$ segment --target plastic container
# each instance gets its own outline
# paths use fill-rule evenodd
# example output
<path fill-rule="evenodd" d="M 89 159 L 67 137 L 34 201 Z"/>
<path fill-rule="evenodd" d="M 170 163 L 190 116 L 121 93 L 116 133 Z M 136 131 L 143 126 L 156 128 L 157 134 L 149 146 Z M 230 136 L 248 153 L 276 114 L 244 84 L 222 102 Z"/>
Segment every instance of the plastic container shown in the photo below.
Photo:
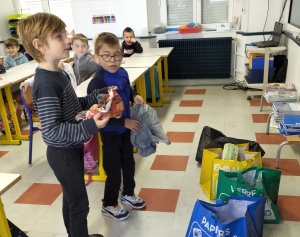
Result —
<path fill-rule="evenodd" d="M 247 71 L 247 76 L 245 76 L 245 78 L 249 84 L 258 83 L 263 83 L 263 78 L 264 70 L 262 69 L 249 69 L 249 64 L 245 64 Z M 269 68 L 268 78 L 268 82 L 272 82 L 274 76 L 275 70 L 277 68 Z"/>
<path fill-rule="evenodd" d="M 166 32 L 166 27 L 160 26 L 156 26 L 158 27 L 154 27 L 154 34 L 162 34 Z"/>
<path fill-rule="evenodd" d="M 29 14 L 12 14 L 14 15 L 10 15 L 6 18 L 9 20 L 21 20 L 26 18 L 31 15 Z"/>
<path fill-rule="evenodd" d="M 198 33 L 200 31 L 200 27 L 189 28 L 185 27 L 187 28 L 180 28 L 179 26 L 179 34 L 195 33 Z"/>
<path fill-rule="evenodd" d="M 254 57 L 252 60 L 252 69 L 264 69 L 264 57 Z M 274 58 L 272 57 L 270 57 L 269 62 L 269 68 L 273 68 L 274 66 Z M 250 67 L 251 69 L 251 66 Z"/>

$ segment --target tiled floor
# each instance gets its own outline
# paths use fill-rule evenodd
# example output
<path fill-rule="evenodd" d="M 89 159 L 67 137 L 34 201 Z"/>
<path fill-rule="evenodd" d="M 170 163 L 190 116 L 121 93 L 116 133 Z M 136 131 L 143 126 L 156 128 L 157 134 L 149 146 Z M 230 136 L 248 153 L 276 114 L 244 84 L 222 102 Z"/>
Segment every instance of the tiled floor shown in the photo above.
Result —
<path fill-rule="evenodd" d="M 90 233 L 102 233 L 106 237 L 130 237 L 134 236 L 149 237 L 181 237 L 185 235 L 196 198 L 209 201 L 199 185 L 199 180 L 201 169 L 195 160 L 199 140 L 203 126 L 210 126 L 219 130 L 228 136 L 258 141 L 266 152 L 262 162 L 264 166 L 273 168 L 275 164 L 276 151 L 279 143 L 285 140 L 275 129 L 271 129 L 269 136 L 265 134 L 267 117 L 271 110 L 269 104 L 264 103 L 263 111 L 259 113 L 259 100 L 247 102 L 245 91 L 224 91 L 221 86 L 202 87 L 176 88 L 176 92 L 168 94 L 172 102 L 156 109 L 159 118 L 165 131 L 172 143 L 171 145 L 159 144 L 155 154 L 143 159 L 135 153 L 136 165 L 136 188 L 135 192 L 145 199 L 147 206 L 143 211 L 132 210 L 128 220 L 119 222 L 101 215 L 101 208 L 103 195 L 104 183 L 93 181 L 87 188 L 90 204 L 90 210 L 88 221 Z M 2 196 L 3 201 L 7 216 L 12 222 L 28 233 L 29 237 L 67 237 L 63 223 L 61 212 L 62 199 L 61 188 L 52 171 L 47 163 L 45 155 L 46 147 L 41 138 L 41 133 L 37 132 L 34 136 L 33 167 L 27 167 L 28 142 L 22 142 L 22 146 L 0 146 L 0 172 L 20 173 L 23 179 Z M 282 149 L 280 165 L 282 173 L 278 204 L 283 220 L 282 224 L 270 225 L 265 225 L 264 232 L 264 237 L 300 236 L 300 214 L 299 210 L 300 196 L 300 169 L 298 161 L 300 152 L 300 147 L 296 145 L 286 146 Z"/>

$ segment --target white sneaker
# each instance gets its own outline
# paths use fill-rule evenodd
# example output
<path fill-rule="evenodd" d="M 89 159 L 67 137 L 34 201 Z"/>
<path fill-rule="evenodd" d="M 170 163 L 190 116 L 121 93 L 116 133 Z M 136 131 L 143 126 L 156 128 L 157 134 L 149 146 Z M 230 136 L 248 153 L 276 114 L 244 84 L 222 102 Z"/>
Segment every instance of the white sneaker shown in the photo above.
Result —
<path fill-rule="evenodd" d="M 121 193 L 121 198 L 120 198 L 122 203 L 129 205 L 136 209 L 140 209 L 144 207 L 146 205 L 143 199 L 138 196 L 134 194 L 130 196 L 126 195 L 122 195 Z"/>
<path fill-rule="evenodd" d="M 122 207 L 118 205 L 114 206 L 110 206 L 104 207 L 102 204 L 102 214 L 106 216 L 108 216 L 114 219 L 119 220 L 123 220 L 127 219 L 130 214 L 127 210 L 123 209 Z"/>

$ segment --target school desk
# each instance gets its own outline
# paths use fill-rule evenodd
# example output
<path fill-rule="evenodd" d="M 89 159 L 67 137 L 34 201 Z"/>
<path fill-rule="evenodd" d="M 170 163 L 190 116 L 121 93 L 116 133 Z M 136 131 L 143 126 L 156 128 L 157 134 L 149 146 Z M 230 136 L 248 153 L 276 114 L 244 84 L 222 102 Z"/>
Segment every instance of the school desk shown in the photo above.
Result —
<path fill-rule="evenodd" d="M 134 57 L 124 58 L 125 63 L 121 65 L 123 66 L 122 67 L 126 69 L 129 68 L 136 68 L 145 67 L 150 68 L 151 91 L 152 93 L 152 103 L 147 103 L 151 106 L 162 106 L 164 102 L 165 103 L 169 103 L 171 99 L 167 99 L 163 97 L 162 76 L 162 71 L 161 64 L 162 58 L 159 56 L 151 56 L 147 57 Z M 157 65 L 158 67 L 158 74 L 159 94 L 159 99 L 158 101 L 156 100 L 155 89 L 154 70 L 154 66 Z"/>
<path fill-rule="evenodd" d="M 131 56 L 132 57 L 143 57 L 156 56 L 161 56 L 164 62 L 164 68 L 165 84 L 163 90 L 163 92 L 173 92 L 176 90 L 173 88 L 169 88 L 168 68 L 168 57 L 171 52 L 173 49 L 173 47 L 167 47 L 163 48 L 145 48 L 143 49 L 143 53 L 136 53 Z M 161 61 L 158 62 L 161 63 Z M 160 67 L 161 69 L 161 66 Z"/>
<path fill-rule="evenodd" d="M 15 184 L 22 179 L 20 174 L 0 173 L 0 236 L 3 237 L 12 237 L 8 224 L 3 206 L 1 199 L 1 196 Z"/>

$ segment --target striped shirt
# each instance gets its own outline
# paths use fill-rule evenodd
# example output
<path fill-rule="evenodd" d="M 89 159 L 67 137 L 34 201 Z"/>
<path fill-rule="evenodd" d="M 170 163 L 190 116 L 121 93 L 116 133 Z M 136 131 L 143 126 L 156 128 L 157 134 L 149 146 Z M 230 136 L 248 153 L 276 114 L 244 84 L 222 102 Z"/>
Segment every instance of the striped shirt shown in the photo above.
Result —
<path fill-rule="evenodd" d="M 91 135 L 97 133 L 98 129 L 93 119 L 89 119 L 78 123 L 75 119 L 76 114 L 81 111 L 89 109 L 93 104 L 97 104 L 97 95 L 103 93 L 107 93 L 107 88 L 97 90 L 85 97 L 78 98 L 66 74 L 64 74 L 61 70 L 57 72 L 49 71 L 40 68 L 36 68 L 35 81 L 33 89 L 33 103 L 41 122 L 42 130 L 42 135 L 45 143 L 49 146 L 71 148 L 82 147 L 84 143 L 89 139 Z"/>

